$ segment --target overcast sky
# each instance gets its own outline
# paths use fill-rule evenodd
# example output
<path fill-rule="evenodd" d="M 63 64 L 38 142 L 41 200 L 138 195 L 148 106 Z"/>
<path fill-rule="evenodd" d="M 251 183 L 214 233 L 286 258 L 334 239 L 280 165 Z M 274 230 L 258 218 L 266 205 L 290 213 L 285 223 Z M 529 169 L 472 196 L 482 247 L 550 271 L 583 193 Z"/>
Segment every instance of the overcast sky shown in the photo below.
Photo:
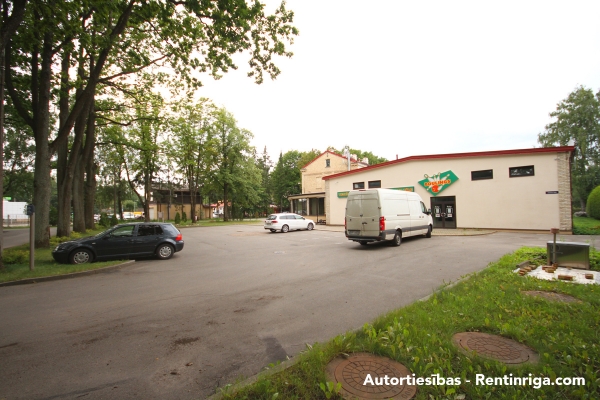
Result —
<path fill-rule="evenodd" d="M 374 0 L 369 2 L 348 0 L 288 0 L 287 7 L 295 12 L 295 25 L 301 32 L 291 47 L 293 58 L 276 60 L 283 73 L 275 80 L 256 85 L 246 74 L 245 62 L 217 82 L 205 76 L 199 94 L 232 111 L 240 126 L 254 133 L 253 145 L 260 151 L 265 147 L 275 162 L 280 151 L 317 149 L 323 151 L 329 146 L 340 148 L 346 145 L 390 159 L 414 155 L 526 148 L 537 146 L 537 136 L 551 120 L 548 114 L 579 84 L 598 92 L 600 85 L 600 1 L 428 1 Z M 279 1 L 264 1 L 271 11 Z"/>

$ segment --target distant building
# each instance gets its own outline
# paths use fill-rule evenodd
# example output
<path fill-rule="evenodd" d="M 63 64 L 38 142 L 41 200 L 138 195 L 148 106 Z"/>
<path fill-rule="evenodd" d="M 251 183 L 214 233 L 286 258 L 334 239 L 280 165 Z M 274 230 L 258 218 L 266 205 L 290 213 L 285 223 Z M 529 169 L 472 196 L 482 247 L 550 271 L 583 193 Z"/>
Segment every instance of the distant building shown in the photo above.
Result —
<path fill-rule="evenodd" d="M 288 196 L 291 206 L 291 211 L 311 218 L 317 221 L 326 221 L 325 204 L 325 187 L 323 178 L 329 175 L 337 174 L 348 170 L 348 158 L 335 153 L 328 150 L 324 152 L 303 167 L 301 169 L 301 179 L 302 193 Z M 369 166 L 367 158 L 359 162 L 356 156 L 350 155 L 350 170 L 355 170 Z"/>

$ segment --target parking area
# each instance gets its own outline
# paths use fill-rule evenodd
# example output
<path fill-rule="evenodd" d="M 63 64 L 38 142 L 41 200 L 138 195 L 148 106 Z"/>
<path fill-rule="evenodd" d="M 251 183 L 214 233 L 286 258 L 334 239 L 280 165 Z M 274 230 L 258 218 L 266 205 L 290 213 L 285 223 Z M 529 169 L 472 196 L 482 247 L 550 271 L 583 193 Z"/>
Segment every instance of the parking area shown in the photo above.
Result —
<path fill-rule="evenodd" d="M 379 315 L 428 295 L 444 284 L 481 269 L 501 256 L 522 246 L 544 246 L 550 235 L 505 233 L 477 236 L 455 236 L 405 239 L 399 248 L 377 243 L 364 247 L 346 240 L 343 233 L 320 229 L 273 234 L 258 226 L 236 226 L 182 229 L 186 248 L 168 261 L 142 260 L 129 267 L 92 276 L 28 285 L 0 288 L 0 357 L 4 364 L 0 380 L 0 398 L 13 399 L 129 398 L 164 399 L 199 399 L 211 395 L 215 388 L 255 374 L 268 364 L 296 355 L 309 343 L 325 341 L 340 333 L 359 328 Z"/>

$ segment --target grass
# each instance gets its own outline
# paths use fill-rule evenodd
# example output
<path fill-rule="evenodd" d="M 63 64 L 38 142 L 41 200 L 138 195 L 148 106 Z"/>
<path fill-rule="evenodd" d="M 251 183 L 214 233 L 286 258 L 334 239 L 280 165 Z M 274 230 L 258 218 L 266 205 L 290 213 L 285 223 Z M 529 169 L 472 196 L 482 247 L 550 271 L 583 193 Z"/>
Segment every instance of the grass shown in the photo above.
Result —
<path fill-rule="evenodd" d="M 595 219 L 590 217 L 573 217 L 573 234 L 578 235 L 600 235 L 600 220 Z"/>
<path fill-rule="evenodd" d="M 73 233 L 70 238 L 62 237 L 55 237 L 51 238 L 51 247 L 35 249 L 34 262 L 34 271 L 29 271 L 29 244 L 7 248 L 3 252 L 4 269 L 0 269 L 0 283 L 25 279 L 68 274 L 72 273 L 97 269 L 118 264 L 124 262 L 121 260 L 98 262 L 87 264 L 72 265 L 70 264 L 60 264 L 55 261 L 52 256 L 52 251 L 57 244 L 64 241 L 81 237 L 94 235 L 104 230 L 102 229 L 92 231 L 90 230 L 83 234 Z"/>
<path fill-rule="evenodd" d="M 415 399 L 600 399 L 600 312 L 600 286 L 538 280 L 534 278 L 521 277 L 512 272 L 518 263 L 525 260 L 545 261 L 545 248 L 524 248 L 502 258 L 480 273 L 473 275 L 453 286 L 434 294 L 426 301 L 418 302 L 380 317 L 360 330 L 337 336 L 325 344 L 315 344 L 297 356 L 299 361 L 288 369 L 268 377 L 259 378 L 255 384 L 236 390 L 232 386 L 221 391 L 224 399 L 316 399 L 339 398 L 325 374 L 326 365 L 336 356 L 356 352 L 369 352 L 391 358 L 403 364 L 418 377 L 429 377 L 435 374 L 445 377 L 461 378 L 460 385 L 419 386 Z M 451 344 L 453 334 L 465 331 L 478 331 L 499 335 L 519 341 L 534 349 L 540 356 L 539 364 L 508 367 L 501 363 L 463 354 Z M 531 386 L 475 385 L 475 374 L 483 374 L 487 377 L 500 377 L 511 374 L 516 377 L 536 377 L 553 379 L 557 377 L 585 377 L 585 386 L 541 386 L 538 390 Z M 557 303 L 521 294 L 527 290 L 543 290 L 564 293 L 578 298 L 582 303 Z M 599 270 L 598 253 L 594 251 L 593 269 Z"/>

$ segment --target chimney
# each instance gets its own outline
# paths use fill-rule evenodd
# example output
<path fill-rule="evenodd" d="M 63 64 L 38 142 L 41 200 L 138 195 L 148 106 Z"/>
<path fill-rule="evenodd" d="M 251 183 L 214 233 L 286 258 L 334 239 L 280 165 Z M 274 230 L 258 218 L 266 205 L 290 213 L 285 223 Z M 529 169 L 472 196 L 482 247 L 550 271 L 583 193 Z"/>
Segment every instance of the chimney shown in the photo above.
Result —
<path fill-rule="evenodd" d="M 362 161 L 363 163 L 368 165 L 369 163 L 369 159 L 366 157 L 362 159 Z"/>

